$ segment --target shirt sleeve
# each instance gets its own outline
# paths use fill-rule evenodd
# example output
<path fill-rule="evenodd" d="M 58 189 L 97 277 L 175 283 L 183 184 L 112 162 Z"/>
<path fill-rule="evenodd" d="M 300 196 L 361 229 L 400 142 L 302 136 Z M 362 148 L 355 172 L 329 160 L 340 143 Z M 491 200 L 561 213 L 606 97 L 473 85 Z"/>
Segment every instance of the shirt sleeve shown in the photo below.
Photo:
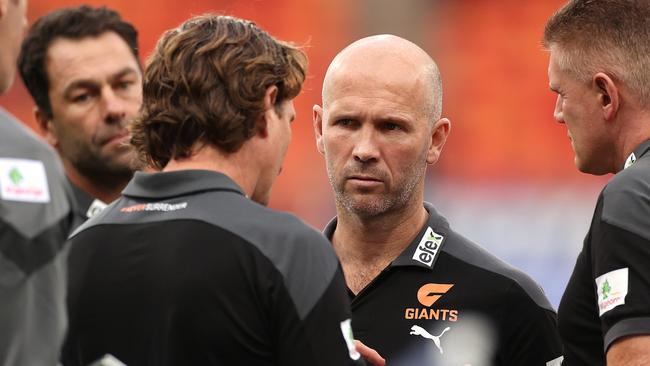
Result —
<path fill-rule="evenodd" d="M 339 268 L 320 298 L 300 323 L 290 319 L 278 319 L 276 323 L 279 360 L 278 364 L 285 365 L 302 365 L 306 364 L 327 366 L 336 365 L 362 366 L 366 364 L 354 347 L 354 337 L 351 325 L 351 314 L 349 300 L 345 291 L 344 279 Z M 283 309 L 276 309 L 278 314 L 287 314 Z M 302 345 L 300 348 L 295 345 Z"/>
<path fill-rule="evenodd" d="M 542 366 L 549 365 L 560 365 L 562 358 L 562 347 L 557 326 L 557 315 L 553 310 L 542 307 L 533 301 L 527 293 L 516 284 L 513 284 L 508 292 L 508 307 L 503 324 L 502 336 L 500 340 L 502 344 L 503 354 L 497 356 L 499 364 L 512 365 L 538 365 Z"/>
<path fill-rule="evenodd" d="M 596 236 L 593 257 L 595 262 L 593 278 L 594 291 L 596 292 L 598 311 L 604 336 L 604 348 L 605 352 L 614 341 L 621 337 L 642 334 L 650 334 L 650 258 L 650 240 L 641 236 L 603 221 Z"/>

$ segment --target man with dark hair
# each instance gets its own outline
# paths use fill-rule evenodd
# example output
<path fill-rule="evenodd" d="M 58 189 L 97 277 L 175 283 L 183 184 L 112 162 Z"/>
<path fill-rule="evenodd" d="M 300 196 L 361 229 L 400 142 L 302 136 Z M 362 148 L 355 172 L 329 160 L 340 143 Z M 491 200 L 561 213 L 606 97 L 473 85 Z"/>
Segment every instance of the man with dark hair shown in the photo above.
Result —
<path fill-rule="evenodd" d="M 558 95 L 553 117 L 559 122 L 566 125 L 578 170 L 593 175 L 616 174 L 599 195 L 590 228 L 559 307 L 559 329 L 565 348 L 565 365 L 650 365 L 650 194 L 650 2 L 638 0 L 571 1 L 550 18 L 546 25 L 543 42 L 550 54 L 548 73 L 550 89 Z"/>
<path fill-rule="evenodd" d="M 329 179 L 335 194 L 337 216 L 327 227 L 325 231 L 341 261 L 351 300 L 355 333 L 362 341 L 385 357 L 388 365 L 402 366 L 457 365 L 523 365 L 556 366 L 560 364 L 562 352 L 556 325 L 556 314 L 538 285 L 526 275 L 503 262 L 454 231 L 445 218 L 423 199 L 426 167 L 437 162 L 450 130 L 450 121 L 442 116 L 442 82 L 437 66 L 428 54 L 416 45 L 396 36 L 382 35 L 364 38 L 353 43 L 338 54 L 328 68 L 323 84 L 323 106 L 314 106 L 314 125 L 318 149 L 325 157 Z"/>
<path fill-rule="evenodd" d="M 70 210 L 65 188 L 66 183 L 62 168 L 54 152 L 26 127 L 0 108 L 0 366 L 56 365 L 65 330 L 65 256 L 64 243 L 70 227 Z M 5 93 L 13 83 L 15 72 L 15 64 L 26 25 L 27 0 L 0 0 L 0 94 Z"/>
<path fill-rule="evenodd" d="M 223 16 L 206 15 L 193 18 L 163 35 L 148 63 L 143 83 L 143 111 L 133 124 L 132 141 L 144 161 L 163 170 L 156 173 L 137 172 L 118 200 L 80 227 L 71 237 L 69 304 L 70 329 L 62 354 L 63 365 L 85 365 L 107 353 L 129 365 L 351 365 L 362 362 L 352 339 L 349 306 L 338 261 L 326 239 L 293 216 L 265 208 L 272 184 L 279 173 L 291 135 L 290 123 L 295 117 L 293 102 L 305 79 L 306 57 L 300 50 L 285 42 L 278 41 L 249 21 Z"/>
<path fill-rule="evenodd" d="M 36 103 L 35 116 L 45 134 L 46 139 L 58 152 L 63 162 L 67 176 L 73 187 L 75 217 L 78 225 L 117 198 L 133 173 L 134 150 L 128 143 L 130 136 L 127 125 L 137 113 L 141 104 L 141 68 L 138 56 L 137 32 L 133 26 L 122 19 L 118 13 L 105 7 L 95 8 L 87 6 L 78 6 L 54 11 L 38 19 L 31 28 L 23 43 L 19 59 L 19 69 L 24 82 Z"/>

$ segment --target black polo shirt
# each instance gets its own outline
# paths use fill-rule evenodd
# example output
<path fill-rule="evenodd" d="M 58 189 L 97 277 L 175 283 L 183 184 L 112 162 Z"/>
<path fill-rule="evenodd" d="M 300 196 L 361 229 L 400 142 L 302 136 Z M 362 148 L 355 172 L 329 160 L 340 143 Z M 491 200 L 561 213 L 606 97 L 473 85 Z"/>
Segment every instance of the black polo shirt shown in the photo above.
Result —
<path fill-rule="evenodd" d="M 556 366 L 560 364 L 562 352 L 556 325 L 556 314 L 538 285 L 526 275 L 490 254 L 482 248 L 451 230 L 446 219 L 437 213 L 431 204 L 424 203 L 430 217 L 415 240 L 365 288 L 355 296 L 349 291 L 352 307 L 355 336 L 386 358 L 388 366 L 477 365 L 499 365 Z M 326 236 L 331 238 L 336 226 L 336 218 L 325 229 Z"/>
<path fill-rule="evenodd" d="M 129 366 L 202 365 L 353 365 L 359 356 L 354 349 L 350 324 L 350 311 L 339 263 L 328 241 L 320 234 L 291 215 L 274 211 L 249 200 L 229 177 L 215 172 L 196 170 L 147 174 L 138 172 L 124 191 L 122 197 L 82 225 L 71 237 L 68 302 L 69 332 L 62 353 L 63 365 L 86 365 L 108 353 Z"/>
<path fill-rule="evenodd" d="M 74 216 L 73 229 L 75 229 L 85 222 L 89 218 L 102 211 L 107 205 L 107 204 L 98 199 L 94 198 L 73 183 L 68 179 L 69 186 L 71 187 L 72 197 L 72 203 L 71 201 L 72 211 Z"/>
<path fill-rule="evenodd" d="M 606 351 L 614 341 L 622 337 L 650 333 L 650 140 L 637 147 L 627 160 L 624 169 L 614 176 L 599 195 L 594 215 L 581 252 L 578 256 L 574 270 L 561 301 L 559 309 L 559 324 L 566 355 L 565 365 L 606 365 Z"/>

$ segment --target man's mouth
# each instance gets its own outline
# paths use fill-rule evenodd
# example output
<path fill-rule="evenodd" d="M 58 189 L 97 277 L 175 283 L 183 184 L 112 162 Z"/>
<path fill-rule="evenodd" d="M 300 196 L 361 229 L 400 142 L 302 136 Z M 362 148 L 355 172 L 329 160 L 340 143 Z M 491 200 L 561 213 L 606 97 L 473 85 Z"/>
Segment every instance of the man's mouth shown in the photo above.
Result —
<path fill-rule="evenodd" d="M 381 184 L 383 182 L 382 180 L 372 176 L 364 175 L 352 175 L 347 178 L 347 181 L 353 184 L 358 186 L 369 187 Z"/>
<path fill-rule="evenodd" d="M 130 134 L 128 130 L 124 130 L 117 133 L 109 135 L 107 138 L 103 139 L 103 141 L 102 145 L 119 144 L 128 143 L 128 142 L 130 138 Z"/>

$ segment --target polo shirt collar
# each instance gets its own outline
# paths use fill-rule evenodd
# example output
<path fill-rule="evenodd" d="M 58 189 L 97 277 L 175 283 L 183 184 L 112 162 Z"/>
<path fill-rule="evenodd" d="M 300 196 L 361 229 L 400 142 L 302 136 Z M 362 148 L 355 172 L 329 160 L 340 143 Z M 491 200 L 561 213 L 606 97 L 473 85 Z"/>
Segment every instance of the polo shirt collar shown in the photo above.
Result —
<path fill-rule="evenodd" d="M 75 214 L 81 217 L 87 217 L 87 212 L 93 201 L 93 197 L 81 189 L 66 177 L 67 180 L 71 189 L 73 200 L 72 206 Z"/>
<path fill-rule="evenodd" d="M 436 211 L 432 204 L 424 201 L 424 206 L 429 214 L 427 222 L 425 223 L 416 237 L 406 248 L 388 267 L 419 267 L 432 270 L 447 240 L 447 236 L 451 232 L 448 221 Z M 323 232 L 330 242 L 337 225 L 337 219 L 335 216 L 326 226 Z"/>
<path fill-rule="evenodd" d="M 163 199 L 209 191 L 229 191 L 245 195 L 242 189 L 230 178 L 222 173 L 206 170 L 179 170 L 181 171 L 147 173 L 143 172 L 136 172 L 133 178 L 122 192 L 124 196 L 134 198 L 157 199 Z"/>
<path fill-rule="evenodd" d="M 632 165 L 639 159 L 645 155 L 650 151 L 650 140 L 649 140 L 642 143 L 638 146 L 634 150 L 627 158 L 624 164 L 623 169 L 625 169 Z"/>

